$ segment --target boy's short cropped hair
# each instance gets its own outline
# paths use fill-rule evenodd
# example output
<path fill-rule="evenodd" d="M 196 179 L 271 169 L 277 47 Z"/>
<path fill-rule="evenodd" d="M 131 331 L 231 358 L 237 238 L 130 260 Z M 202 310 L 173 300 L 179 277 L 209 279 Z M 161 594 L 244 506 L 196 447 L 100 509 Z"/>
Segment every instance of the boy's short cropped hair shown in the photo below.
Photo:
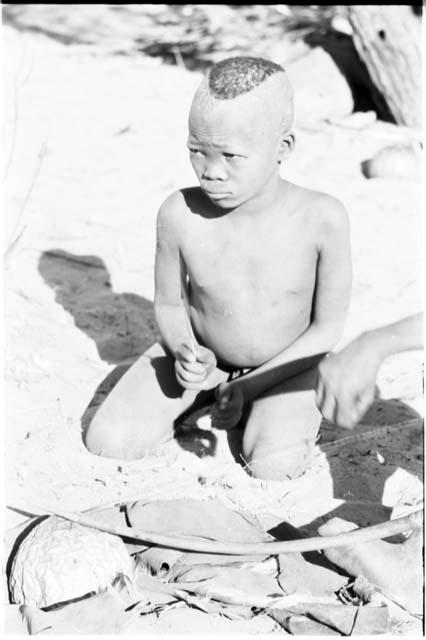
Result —
<path fill-rule="evenodd" d="M 214 98 L 221 100 L 232 99 L 250 91 L 261 84 L 269 77 L 279 72 L 283 73 L 284 69 L 280 65 L 268 60 L 262 58 L 246 56 L 239 56 L 226 59 L 215 64 L 210 70 L 208 77 L 208 81 L 209 89 Z"/>

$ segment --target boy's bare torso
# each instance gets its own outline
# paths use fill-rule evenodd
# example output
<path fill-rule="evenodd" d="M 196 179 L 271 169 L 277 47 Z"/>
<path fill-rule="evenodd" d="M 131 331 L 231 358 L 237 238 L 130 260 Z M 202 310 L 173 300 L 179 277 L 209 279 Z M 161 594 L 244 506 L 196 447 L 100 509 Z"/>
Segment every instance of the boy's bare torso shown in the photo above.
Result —
<path fill-rule="evenodd" d="M 316 276 L 316 264 L 318 255 L 316 222 L 313 192 L 282 181 L 282 190 L 273 206 L 254 215 L 237 210 L 226 213 L 217 208 L 198 187 L 184 190 L 176 205 L 180 209 L 179 222 L 179 245 L 182 264 L 189 281 L 188 293 L 191 321 L 198 341 L 214 352 L 219 362 L 232 367 L 257 367 L 288 346 L 309 327 Z"/>

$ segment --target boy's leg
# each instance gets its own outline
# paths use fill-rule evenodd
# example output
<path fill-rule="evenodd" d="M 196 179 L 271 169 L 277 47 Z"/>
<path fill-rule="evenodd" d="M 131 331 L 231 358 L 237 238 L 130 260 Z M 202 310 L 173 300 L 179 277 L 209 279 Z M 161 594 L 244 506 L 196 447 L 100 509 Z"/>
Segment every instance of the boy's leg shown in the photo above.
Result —
<path fill-rule="evenodd" d="M 91 453 L 108 457 L 128 460 L 141 458 L 158 444 L 172 435 L 174 421 L 191 406 L 195 398 L 193 392 L 185 393 L 175 378 L 173 357 L 166 353 L 161 344 L 155 344 L 136 361 L 117 383 L 95 414 L 84 436 L 84 443 Z"/>
<path fill-rule="evenodd" d="M 317 371 L 315 367 L 283 382 L 253 401 L 243 435 L 243 453 L 245 461 L 249 464 L 249 472 L 255 476 L 264 479 L 281 480 L 298 477 L 306 470 L 313 451 L 315 441 L 321 422 L 321 415 L 315 404 L 315 388 Z"/>

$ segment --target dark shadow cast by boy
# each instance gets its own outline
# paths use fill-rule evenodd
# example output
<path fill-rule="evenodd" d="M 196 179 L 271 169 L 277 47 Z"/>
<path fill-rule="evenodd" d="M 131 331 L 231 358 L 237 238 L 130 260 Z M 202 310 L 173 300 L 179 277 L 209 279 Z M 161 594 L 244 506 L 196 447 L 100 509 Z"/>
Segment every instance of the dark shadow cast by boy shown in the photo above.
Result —
<path fill-rule="evenodd" d="M 55 300 L 74 317 L 75 325 L 96 343 L 100 358 L 110 364 L 120 364 L 132 362 L 158 340 L 159 335 L 155 322 L 152 302 L 138 295 L 131 293 L 113 293 L 110 277 L 103 261 L 98 256 L 74 255 L 62 250 L 54 249 L 43 253 L 39 261 L 38 270 L 48 285 L 55 291 Z"/>
<path fill-rule="evenodd" d="M 82 418 L 83 429 L 86 429 L 98 407 L 135 360 L 158 340 L 159 335 L 156 327 L 152 302 L 138 295 L 131 293 L 113 293 L 110 276 L 103 261 L 99 257 L 90 255 L 74 255 L 59 248 L 43 252 L 37 268 L 45 281 L 55 292 L 56 302 L 72 315 L 76 326 L 95 342 L 100 358 L 109 363 L 117 365 L 100 384 Z"/>

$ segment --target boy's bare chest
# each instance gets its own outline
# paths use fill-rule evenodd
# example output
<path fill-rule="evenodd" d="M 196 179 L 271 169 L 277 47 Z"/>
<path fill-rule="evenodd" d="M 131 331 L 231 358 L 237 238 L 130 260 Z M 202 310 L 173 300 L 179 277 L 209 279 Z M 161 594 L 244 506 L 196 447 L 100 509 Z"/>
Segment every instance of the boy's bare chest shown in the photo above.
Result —
<path fill-rule="evenodd" d="M 193 286 L 210 292 L 222 291 L 224 294 L 242 286 L 256 290 L 266 286 L 270 289 L 299 291 L 310 287 L 315 275 L 315 268 L 317 256 L 313 234 L 308 233 L 296 224 L 224 224 L 222 220 L 204 220 L 188 228 L 182 247 L 182 256 Z"/>

